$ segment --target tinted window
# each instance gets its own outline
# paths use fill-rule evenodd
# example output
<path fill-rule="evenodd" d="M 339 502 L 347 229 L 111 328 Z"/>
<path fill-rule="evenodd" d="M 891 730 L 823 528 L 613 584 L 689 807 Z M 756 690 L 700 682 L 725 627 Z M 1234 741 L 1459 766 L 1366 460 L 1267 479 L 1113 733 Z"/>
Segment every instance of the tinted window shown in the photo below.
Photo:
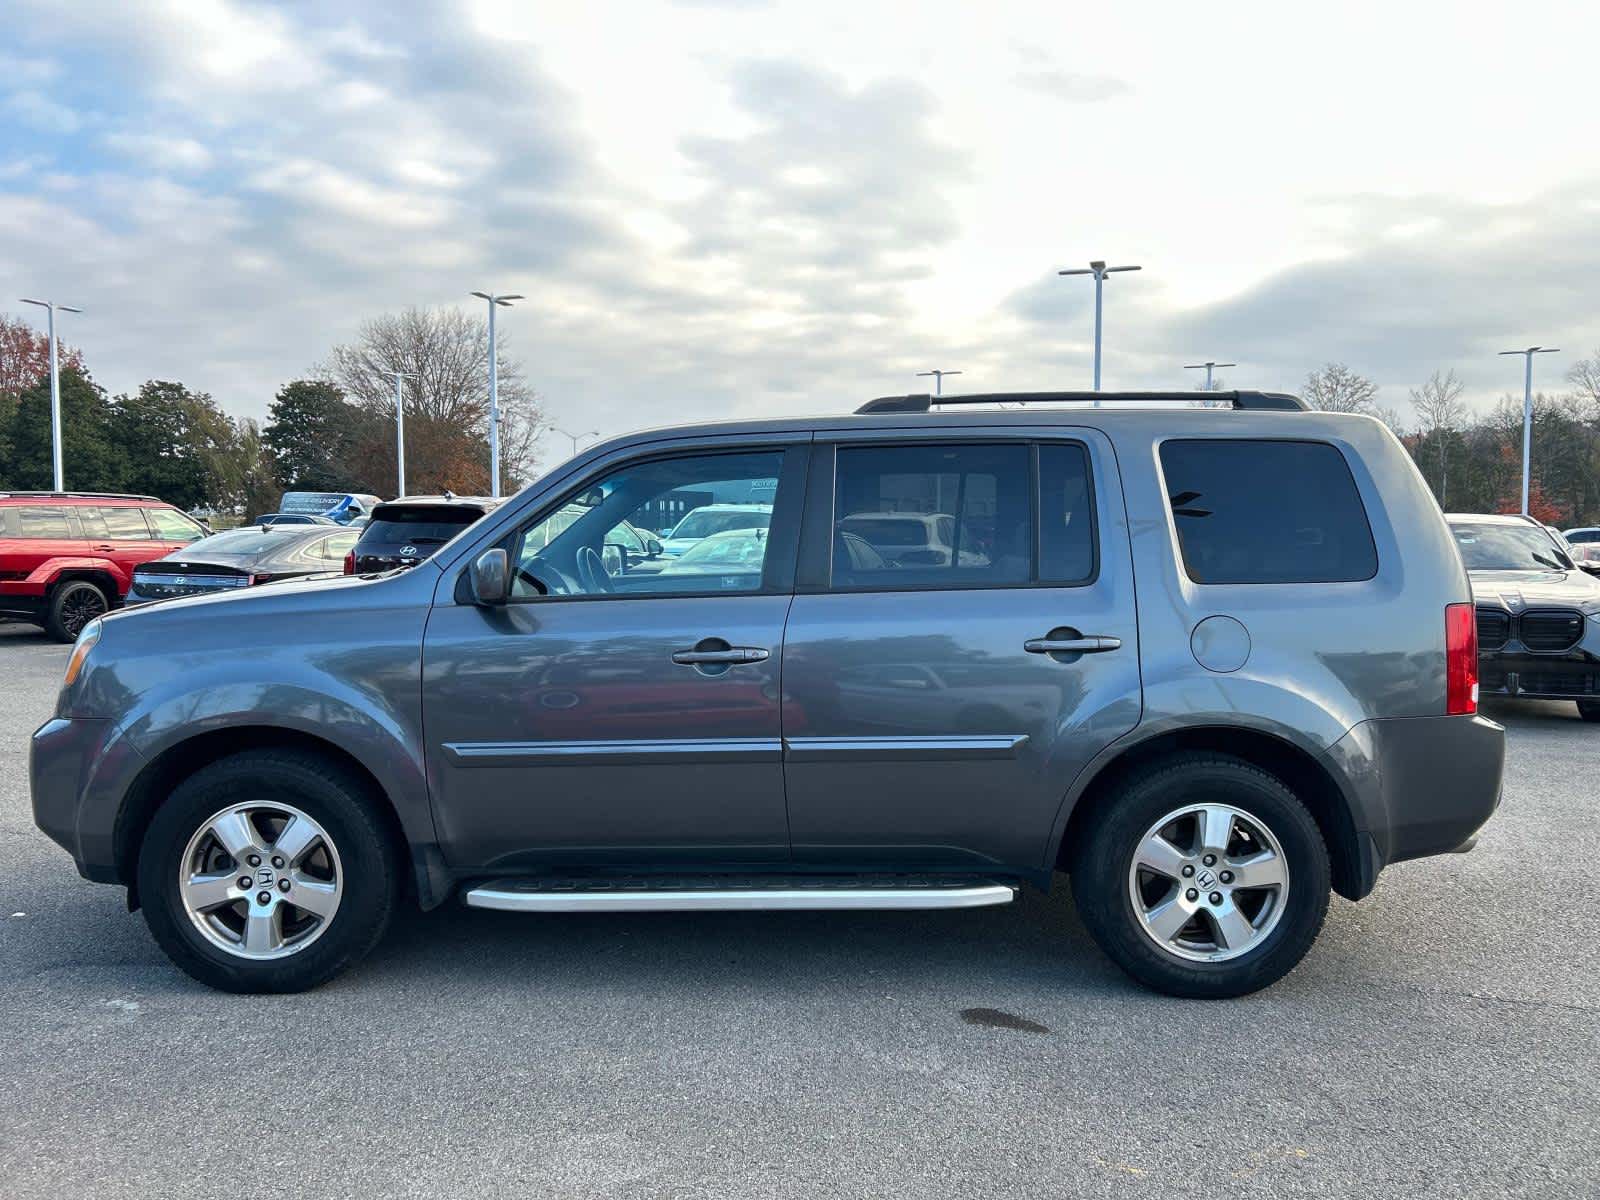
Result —
<path fill-rule="evenodd" d="M 1565 535 L 1568 542 L 1575 545 L 1600 542 L 1600 529 L 1583 529 L 1570 532 Z"/>
<path fill-rule="evenodd" d="M 1161 445 L 1160 458 L 1188 577 L 1199 583 L 1304 583 L 1358 581 L 1371 578 L 1377 571 L 1377 556 L 1366 514 L 1348 465 L 1335 446 L 1317 442 L 1219 439 L 1170 441 Z"/>
<path fill-rule="evenodd" d="M 676 558 L 648 558 L 620 551 L 618 529 L 626 522 L 639 528 L 662 512 L 684 512 L 711 504 L 741 502 L 755 490 L 770 494 L 783 460 L 782 451 L 685 457 L 630 464 L 595 483 L 586 483 L 579 494 L 521 530 L 513 554 L 513 597 L 532 599 L 540 595 L 728 593 L 756 591 L 763 587 L 769 548 L 769 511 L 747 512 L 736 526 L 700 536 Z"/>
<path fill-rule="evenodd" d="M 105 535 L 113 540 L 151 540 L 151 534 L 145 520 L 143 510 L 132 507 L 101 507 L 100 514 L 106 531 Z"/>
<path fill-rule="evenodd" d="M 1078 444 L 1046 444 L 1039 450 L 1040 524 L 1040 578 L 1045 581 L 1068 583 L 1085 582 L 1095 574 L 1095 541 L 1088 460 L 1086 450 Z"/>
<path fill-rule="evenodd" d="M 188 542 L 203 536 L 203 530 L 194 522 L 174 511 L 165 509 L 148 509 L 145 514 L 153 526 L 158 538 L 165 541 Z"/>
<path fill-rule="evenodd" d="M 78 536 L 72 529 L 67 513 L 63 509 L 46 507 L 8 507 L 0 510 L 0 527 L 8 537 L 34 539 L 74 539 Z"/>
<path fill-rule="evenodd" d="M 386 505 L 379 508 L 360 532 L 361 542 L 366 545 L 410 543 L 419 546 L 437 547 L 449 541 L 465 528 L 480 519 L 481 512 L 475 509 L 420 505 L 411 507 Z"/>
<path fill-rule="evenodd" d="M 1566 570 L 1571 564 L 1544 531 L 1528 525 L 1485 523 L 1452 522 L 1452 531 L 1467 570 Z"/>
<path fill-rule="evenodd" d="M 1027 445 L 928 445 L 839 449 L 837 456 L 832 586 L 873 588 L 995 586 L 1028 582 L 1032 572 L 1033 540 L 1029 495 L 1030 451 Z M 862 554 L 862 545 L 845 541 L 845 534 L 860 541 L 872 557 Z M 868 561 L 881 562 L 881 566 L 861 565 Z"/>

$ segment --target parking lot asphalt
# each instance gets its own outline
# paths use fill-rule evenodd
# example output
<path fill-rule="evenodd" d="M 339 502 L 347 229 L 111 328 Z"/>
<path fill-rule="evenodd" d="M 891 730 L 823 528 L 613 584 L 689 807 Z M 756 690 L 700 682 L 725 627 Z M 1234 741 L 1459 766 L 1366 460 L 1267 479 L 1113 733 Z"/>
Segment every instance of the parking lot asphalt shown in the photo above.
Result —
<path fill-rule="evenodd" d="M 369 961 L 317 992 L 288 997 L 236 997 L 210 992 L 169 966 L 118 889 L 89 884 L 32 824 L 26 782 L 26 736 L 49 715 L 67 651 L 26 626 L 0 625 L 0 1196 L 303 1196 L 818 1197 L 1471 1196 L 1590 1197 L 1600 1194 L 1600 797 L 1600 727 L 1583 725 L 1568 704 L 1495 705 L 1488 711 L 1511 728 L 1506 798 L 1474 853 L 1397 866 L 1360 905 L 1334 899 L 1322 937 L 1299 969 L 1269 992 L 1230 1002 L 1184 1002 L 1130 984 L 1088 941 L 1064 885 L 1001 909 L 915 914 L 658 914 L 533 917 L 456 908 L 404 916 Z"/>

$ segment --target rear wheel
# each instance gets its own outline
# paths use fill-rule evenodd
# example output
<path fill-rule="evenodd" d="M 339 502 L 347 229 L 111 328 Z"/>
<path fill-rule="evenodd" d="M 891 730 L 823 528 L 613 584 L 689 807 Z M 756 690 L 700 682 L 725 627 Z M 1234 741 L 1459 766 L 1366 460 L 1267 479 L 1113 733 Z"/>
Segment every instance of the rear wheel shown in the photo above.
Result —
<path fill-rule="evenodd" d="M 335 764 L 311 755 L 286 750 L 243 753 L 211 764 L 181 783 L 158 811 L 142 841 L 137 880 L 147 922 L 158 943 L 179 967 L 201 982 L 233 992 L 291 992 L 318 986 L 365 955 L 379 941 L 399 896 L 399 876 L 383 830 L 360 783 Z"/>
<path fill-rule="evenodd" d="M 1581 720 L 1593 723 L 1600 723 L 1600 701 L 1592 700 L 1581 700 L 1576 703 Z"/>
<path fill-rule="evenodd" d="M 75 642 L 83 627 L 109 610 L 110 604 L 104 592 L 95 584 L 86 580 L 70 580 L 59 584 L 53 589 L 48 603 L 45 628 L 52 637 L 61 642 Z"/>
<path fill-rule="evenodd" d="M 1124 780 L 1080 844 L 1073 867 L 1072 885 L 1080 913 L 1097 942 L 1130 975 L 1156 990 L 1187 997 L 1236 997 L 1270 985 L 1298 964 L 1318 934 L 1329 902 L 1330 864 L 1321 833 L 1307 809 L 1279 779 L 1243 761 L 1222 756 L 1196 754 L 1170 759 Z"/>

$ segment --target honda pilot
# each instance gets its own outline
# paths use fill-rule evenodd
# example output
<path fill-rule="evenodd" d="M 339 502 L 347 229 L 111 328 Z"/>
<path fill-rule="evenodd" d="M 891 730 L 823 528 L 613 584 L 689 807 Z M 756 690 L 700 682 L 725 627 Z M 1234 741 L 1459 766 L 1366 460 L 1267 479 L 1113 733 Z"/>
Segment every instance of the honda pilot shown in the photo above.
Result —
<path fill-rule="evenodd" d="M 1309 411 L 1290 395 L 1227 392 L 887 397 L 848 416 L 699 425 L 618 437 L 568 461 L 407 569 L 173 600 L 91 621 L 72 650 L 56 713 L 31 740 L 34 817 L 89 879 L 123 886 L 170 958 L 199 981 L 237 992 L 304 990 L 349 968 L 374 946 L 400 906 L 465 905 L 533 914 L 669 910 L 981 908 L 1069 878 L 1079 916 L 1108 956 L 1144 985 L 1185 997 L 1235 996 L 1272 984 L 1303 959 L 1323 926 L 1331 892 L 1358 901 L 1395 863 L 1469 848 L 1499 801 L 1504 730 L 1478 713 L 1474 599 L 1450 529 L 1400 443 L 1375 419 Z M 624 525 L 661 535 L 666 514 L 748 502 L 752 493 L 771 498 L 759 528 L 688 571 L 606 551 Z M 908 555 L 895 514 L 939 532 L 938 554 Z"/>

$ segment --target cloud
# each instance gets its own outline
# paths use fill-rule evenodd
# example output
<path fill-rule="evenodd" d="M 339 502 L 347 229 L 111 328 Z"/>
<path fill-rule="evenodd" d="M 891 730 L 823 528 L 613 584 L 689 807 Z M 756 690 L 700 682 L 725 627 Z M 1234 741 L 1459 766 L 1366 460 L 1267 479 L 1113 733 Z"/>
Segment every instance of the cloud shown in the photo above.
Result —
<path fill-rule="evenodd" d="M 76 132 L 83 124 L 82 120 L 73 109 L 37 91 L 25 90 L 11 94 L 5 102 L 5 110 L 18 120 L 35 129 L 50 134 L 68 134 Z"/>
<path fill-rule="evenodd" d="M 1082 104 L 1104 101 L 1132 91 L 1131 85 L 1125 81 L 1111 76 L 1080 74 L 1058 69 L 1040 69 L 1021 72 L 1015 76 L 1015 82 L 1023 87 L 1038 91 L 1067 103 Z"/>
<path fill-rule="evenodd" d="M 208 148 L 193 138 L 144 133 L 123 133 L 107 134 L 102 140 L 108 148 L 134 161 L 159 170 L 195 171 L 204 169 L 211 165 L 214 157 Z"/>

